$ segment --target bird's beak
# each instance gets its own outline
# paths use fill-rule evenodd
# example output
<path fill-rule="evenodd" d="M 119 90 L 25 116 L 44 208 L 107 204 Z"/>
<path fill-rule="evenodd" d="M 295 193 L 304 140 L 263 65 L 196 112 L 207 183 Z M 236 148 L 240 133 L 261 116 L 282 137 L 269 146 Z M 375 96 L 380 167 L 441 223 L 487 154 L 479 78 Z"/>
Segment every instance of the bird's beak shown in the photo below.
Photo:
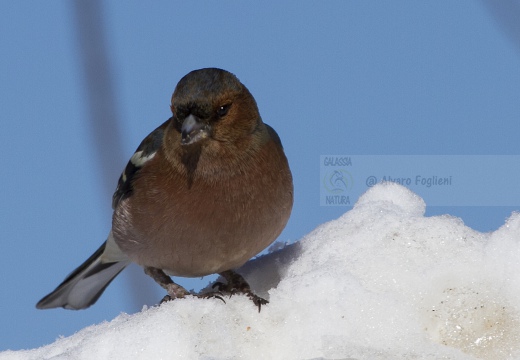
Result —
<path fill-rule="evenodd" d="M 190 114 L 184 121 L 181 128 L 181 145 L 187 145 L 195 143 L 209 136 L 209 125 L 204 123 L 197 117 L 192 114 Z"/>

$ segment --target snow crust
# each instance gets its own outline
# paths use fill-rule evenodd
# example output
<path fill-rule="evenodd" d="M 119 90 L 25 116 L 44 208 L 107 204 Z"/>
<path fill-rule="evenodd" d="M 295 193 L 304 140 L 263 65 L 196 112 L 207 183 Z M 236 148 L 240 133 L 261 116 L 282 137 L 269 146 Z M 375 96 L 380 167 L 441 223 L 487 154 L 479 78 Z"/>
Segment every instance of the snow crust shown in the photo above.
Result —
<path fill-rule="evenodd" d="M 289 359 L 520 359 L 520 214 L 514 212 L 502 227 L 491 233 L 481 233 L 466 227 L 460 219 L 449 216 L 424 217 L 425 203 L 420 197 L 400 185 L 387 183 L 374 186 L 360 198 L 354 208 L 338 219 L 322 225 L 296 243 L 249 262 L 241 270 L 257 293 L 269 297 L 270 303 L 259 312 L 245 296 L 234 296 L 225 300 L 188 298 L 145 309 L 134 315 L 122 314 L 113 320 L 86 328 L 73 335 L 38 349 L 0 352 L 0 359 Z"/>

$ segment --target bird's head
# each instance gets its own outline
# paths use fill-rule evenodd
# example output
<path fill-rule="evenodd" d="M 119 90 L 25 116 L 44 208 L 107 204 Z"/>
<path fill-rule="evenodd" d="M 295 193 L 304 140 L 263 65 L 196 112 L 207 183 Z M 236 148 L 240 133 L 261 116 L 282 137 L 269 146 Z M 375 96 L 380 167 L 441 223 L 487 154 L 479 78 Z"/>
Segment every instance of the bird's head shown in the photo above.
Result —
<path fill-rule="evenodd" d="M 201 145 L 210 142 L 236 143 L 252 134 L 261 122 L 256 102 L 246 87 L 231 73 L 221 69 L 213 68 L 207 68 L 193 71 L 189 73 L 181 79 L 176 87 L 171 100 L 172 119 L 174 127 L 180 134 L 180 142 L 181 146 Z"/>

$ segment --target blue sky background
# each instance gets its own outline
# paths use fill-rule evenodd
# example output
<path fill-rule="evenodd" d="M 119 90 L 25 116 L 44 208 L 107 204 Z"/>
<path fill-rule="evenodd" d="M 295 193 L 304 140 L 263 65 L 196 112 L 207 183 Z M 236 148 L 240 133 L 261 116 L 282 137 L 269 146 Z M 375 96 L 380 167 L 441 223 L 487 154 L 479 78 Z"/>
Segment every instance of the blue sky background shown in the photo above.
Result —
<path fill-rule="evenodd" d="M 93 27 L 104 31 L 111 82 L 115 96 L 112 116 L 119 120 L 121 149 L 109 152 L 98 146 L 90 122 L 89 100 L 73 2 L 0 1 L 0 143 L 2 147 L 0 178 L 1 279 L 0 350 L 37 347 L 123 312 L 133 313 L 141 309 L 143 302 L 134 296 L 136 285 L 152 305 L 164 294 L 135 267 L 119 276 L 95 305 L 86 311 L 36 310 L 35 303 L 57 285 L 101 244 L 110 229 L 111 201 L 103 179 L 111 179 L 113 190 L 124 165 L 144 136 L 169 117 L 169 99 L 178 80 L 190 70 L 205 67 L 221 67 L 236 74 L 256 98 L 264 121 L 276 128 L 283 142 L 294 175 L 295 201 L 292 217 L 279 240 L 295 241 L 323 222 L 339 217 L 348 207 L 320 207 L 320 155 L 335 154 L 383 155 L 519 155 L 520 113 L 520 32 L 517 23 L 520 13 L 518 2 L 438 1 L 359 2 L 343 1 L 315 2 L 185 2 L 157 1 L 152 3 L 103 1 L 101 22 Z M 427 215 L 448 213 L 460 217 L 468 225 L 482 232 L 497 229 L 512 211 L 520 210 L 520 204 L 516 207 L 478 206 L 429 206 Z M 468 185 L 468 191 L 518 193 L 519 188 L 504 189 L 477 182 Z M 188 288 L 204 286 L 208 280 L 176 279 Z M 99 154 L 116 164 L 106 171 L 100 166 Z"/>

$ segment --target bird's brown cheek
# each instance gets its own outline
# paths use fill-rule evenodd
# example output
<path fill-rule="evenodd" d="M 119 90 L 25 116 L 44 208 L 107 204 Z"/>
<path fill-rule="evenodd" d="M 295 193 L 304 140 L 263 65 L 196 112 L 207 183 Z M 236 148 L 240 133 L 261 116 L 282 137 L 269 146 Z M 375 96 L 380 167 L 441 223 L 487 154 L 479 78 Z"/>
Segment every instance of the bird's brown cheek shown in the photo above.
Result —
<path fill-rule="evenodd" d="M 213 126 L 213 130 L 212 137 L 216 140 L 222 142 L 227 142 L 234 143 L 238 140 L 248 135 L 248 132 L 244 126 L 243 122 L 238 122 L 231 118 L 227 118 L 219 121 Z"/>

